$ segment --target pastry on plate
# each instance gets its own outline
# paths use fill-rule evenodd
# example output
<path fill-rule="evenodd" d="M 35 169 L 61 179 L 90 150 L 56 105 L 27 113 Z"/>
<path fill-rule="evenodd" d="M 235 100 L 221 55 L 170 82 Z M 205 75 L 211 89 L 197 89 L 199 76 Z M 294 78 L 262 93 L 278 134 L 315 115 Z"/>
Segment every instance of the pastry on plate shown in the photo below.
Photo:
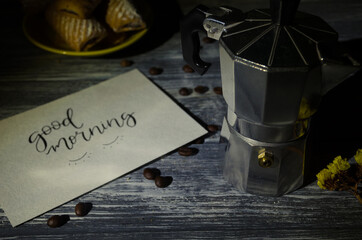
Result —
<path fill-rule="evenodd" d="M 89 49 L 102 40 L 107 36 L 107 32 L 105 28 L 94 18 L 83 19 L 75 18 L 61 12 L 48 10 L 45 15 L 48 23 L 50 26 L 56 33 L 72 50 L 79 51 L 85 51 Z"/>
<path fill-rule="evenodd" d="M 108 6 L 105 19 L 107 24 L 111 27 L 113 31 L 117 33 L 122 32 L 138 30 L 145 29 L 146 25 L 142 17 L 137 10 L 130 0 L 110 0 Z"/>

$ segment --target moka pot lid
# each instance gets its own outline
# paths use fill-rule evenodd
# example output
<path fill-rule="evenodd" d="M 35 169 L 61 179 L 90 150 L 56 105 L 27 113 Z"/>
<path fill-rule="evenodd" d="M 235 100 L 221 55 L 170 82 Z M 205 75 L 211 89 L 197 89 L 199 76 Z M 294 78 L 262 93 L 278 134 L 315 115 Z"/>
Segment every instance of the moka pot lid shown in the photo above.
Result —
<path fill-rule="evenodd" d="M 235 59 L 239 59 L 259 65 L 267 67 L 311 67 L 320 64 L 323 58 L 320 48 L 323 46 L 329 46 L 338 41 L 338 34 L 325 21 L 318 17 L 310 14 L 296 11 L 299 1 L 293 1 L 297 6 L 282 6 L 288 1 L 280 1 L 278 6 L 272 3 L 277 1 L 271 1 L 271 9 L 255 9 L 246 13 L 244 20 L 230 28 L 222 34 L 220 40 L 222 44 Z"/>

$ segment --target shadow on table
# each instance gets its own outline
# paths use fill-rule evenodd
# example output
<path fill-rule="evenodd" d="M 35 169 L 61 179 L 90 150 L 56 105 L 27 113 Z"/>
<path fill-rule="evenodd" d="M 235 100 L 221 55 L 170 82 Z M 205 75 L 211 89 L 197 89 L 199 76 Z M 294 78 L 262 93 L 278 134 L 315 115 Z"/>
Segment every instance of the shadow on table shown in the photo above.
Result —
<path fill-rule="evenodd" d="M 362 111 L 362 70 L 360 69 L 357 73 L 343 82 L 324 96 L 320 106 L 312 122 L 311 131 L 311 151 L 312 155 L 310 159 L 306 164 L 306 169 L 313 169 L 309 172 L 305 172 L 306 185 L 311 182 L 316 180 L 316 174 L 336 157 L 340 155 L 344 158 L 351 159 L 355 154 L 357 149 L 362 147 L 362 119 L 361 115 Z M 362 39 L 357 39 L 341 43 L 355 59 L 362 64 Z"/>
<path fill-rule="evenodd" d="M 170 0 L 166 1 L 160 0 L 147 0 L 148 3 L 151 9 L 146 9 L 152 14 L 152 23 L 148 31 L 145 36 L 135 43 L 125 49 L 106 56 L 106 58 L 115 58 L 120 57 L 124 58 L 143 53 L 147 52 L 161 45 L 173 36 L 173 34 L 179 31 L 179 22 L 183 15 L 181 10 L 176 0 Z"/>

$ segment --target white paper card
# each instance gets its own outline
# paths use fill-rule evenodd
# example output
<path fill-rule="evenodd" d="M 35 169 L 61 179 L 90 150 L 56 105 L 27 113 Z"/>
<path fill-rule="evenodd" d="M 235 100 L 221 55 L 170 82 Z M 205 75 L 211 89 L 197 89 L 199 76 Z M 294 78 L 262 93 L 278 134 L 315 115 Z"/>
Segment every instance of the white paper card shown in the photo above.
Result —
<path fill-rule="evenodd" d="M 4 120 L 0 121 L 0 204 L 12 225 L 16 226 L 44 213 L 131 171 L 205 134 L 205 130 L 136 69 L 71 95 Z"/>

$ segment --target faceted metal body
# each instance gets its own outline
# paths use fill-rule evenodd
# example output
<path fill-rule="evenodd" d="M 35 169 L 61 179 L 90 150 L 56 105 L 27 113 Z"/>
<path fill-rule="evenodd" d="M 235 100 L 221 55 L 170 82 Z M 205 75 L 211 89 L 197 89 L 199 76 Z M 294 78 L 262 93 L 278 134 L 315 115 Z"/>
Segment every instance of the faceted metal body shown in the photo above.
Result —
<path fill-rule="evenodd" d="M 254 10 L 247 13 L 244 21 L 227 30 L 220 38 L 220 53 L 222 84 L 224 97 L 228 105 L 228 111 L 223 127 L 229 141 L 225 156 L 224 173 L 225 178 L 240 190 L 259 195 L 279 196 L 292 191 L 302 186 L 308 137 L 308 131 L 311 118 L 316 111 L 323 94 L 329 90 L 330 85 L 323 82 L 323 71 L 326 67 L 323 61 L 323 51 L 318 49 L 319 45 L 326 43 L 335 43 L 338 35 L 322 19 L 303 13 L 297 13 L 295 24 L 291 26 L 281 26 L 272 22 L 267 10 Z M 267 152 L 269 158 L 259 157 L 261 152 Z M 313 28 L 307 23 L 317 25 L 319 29 Z M 305 18 L 313 19 L 305 24 Z M 344 80 L 340 77 L 335 83 Z M 303 21 L 303 26 L 297 25 Z M 345 74 L 352 73 L 348 70 Z"/>
<path fill-rule="evenodd" d="M 309 157 L 309 126 L 323 95 L 359 69 L 359 64 L 344 52 L 341 52 L 338 43 L 338 34 L 324 21 L 319 17 L 296 11 L 300 0 L 270 0 L 270 9 L 257 9 L 244 13 L 237 9 L 229 7 L 208 8 L 201 5 L 196 8 L 183 19 L 181 26 L 182 45 L 184 58 L 198 73 L 203 74 L 210 65 L 199 58 L 199 44 L 198 31 L 205 30 L 208 36 L 219 41 L 221 71 L 223 95 L 229 108 L 223 122 L 222 135 L 229 140 L 225 155 L 224 177 L 240 190 L 259 195 L 279 196 L 292 191 L 303 185 L 305 159 Z M 203 29 L 199 26 L 202 22 Z"/>
<path fill-rule="evenodd" d="M 223 93 L 228 106 L 228 112 L 225 118 L 227 124 L 223 126 L 229 132 L 228 145 L 225 156 L 224 173 L 225 178 L 240 190 L 255 194 L 264 195 L 278 196 L 294 190 L 303 184 L 303 172 L 305 149 L 310 118 L 298 119 L 302 98 L 308 94 L 303 91 L 306 85 L 312 85 L 311 89 L 320 88 L 321 71 L 320 67 L 310 72 L 305 69 L 286 69 L 272 72 L 268 69 L 256 68 L 251 67 L 249 62 L 238 61 L 234 59 L 226 52 L 225 47 L 220 46 L 220 55 Z M 263 167 L 259 164 L 258 155 L 261 150 L 266 150 L 273 155 L 273 161 L 270 166 Z M 310 108 L 304 111 L 314 112 Z M 303 108 L 308 107 L 304 103 Z M 306 82 L 314 82 L 314 84 Z"/>

